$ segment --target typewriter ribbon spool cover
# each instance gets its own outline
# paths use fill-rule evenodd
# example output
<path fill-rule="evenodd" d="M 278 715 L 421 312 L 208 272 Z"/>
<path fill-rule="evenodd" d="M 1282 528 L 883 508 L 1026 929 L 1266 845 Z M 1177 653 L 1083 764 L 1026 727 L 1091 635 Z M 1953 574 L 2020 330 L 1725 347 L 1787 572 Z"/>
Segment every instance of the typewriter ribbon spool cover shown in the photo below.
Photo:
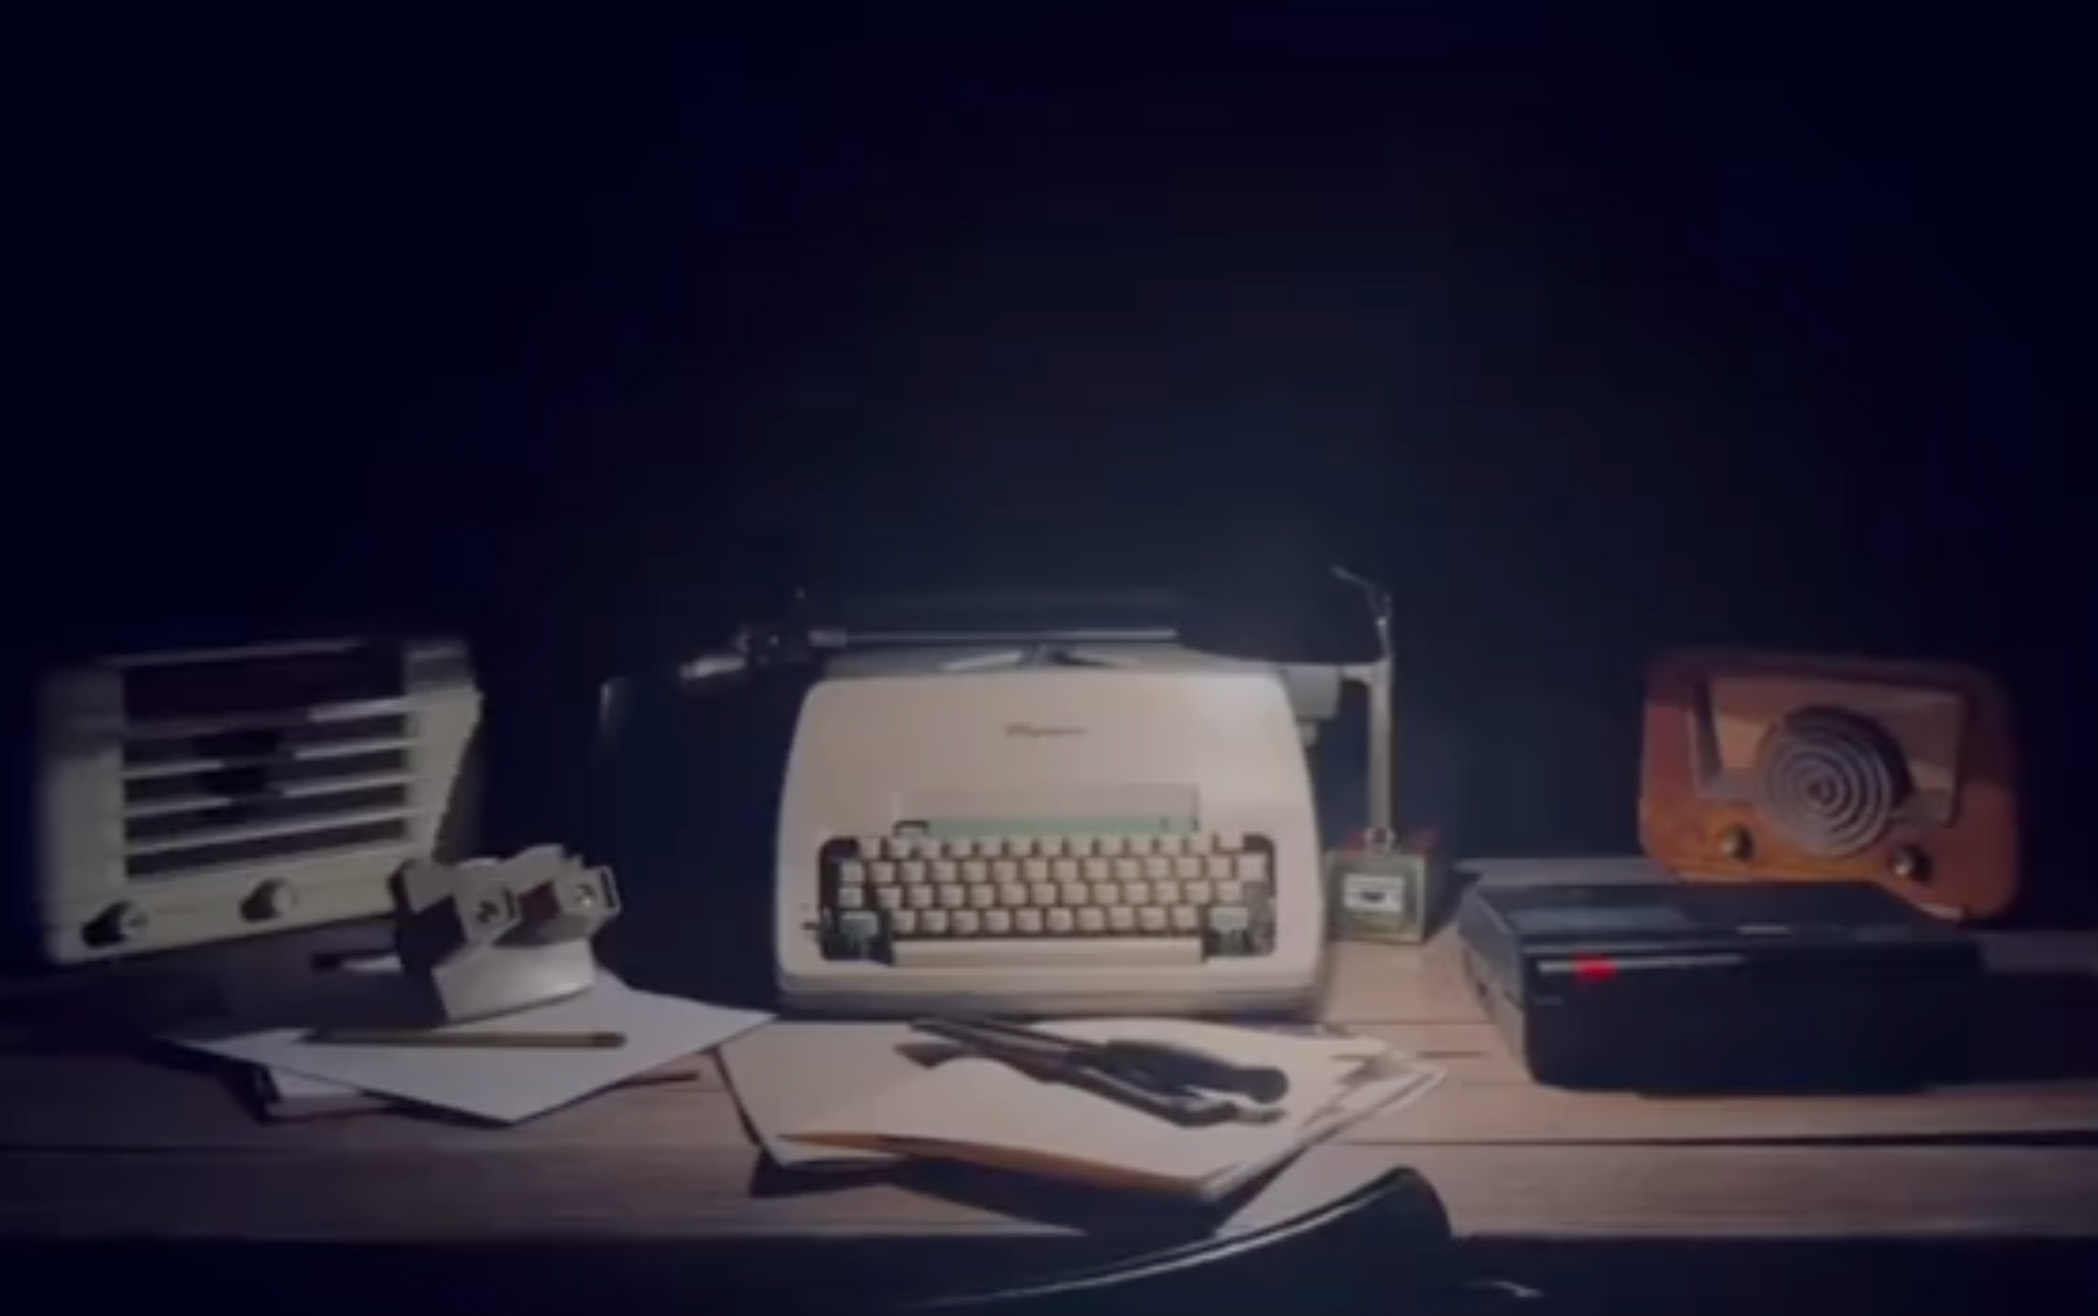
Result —
<path fill-rule="evenodd" d="M 1993 677 L 1965 666 L 1736 650 L 1673 650 L 1649 668 L 1644 716 L 1640 821 L 1641 846 L 1651 858 L 1690 880 L 1872 880 L 1941 918 L 1968 920 L 1999 915 L 2011 905 L 2019 884 L 2016 760 L 2008 699 Z"/>

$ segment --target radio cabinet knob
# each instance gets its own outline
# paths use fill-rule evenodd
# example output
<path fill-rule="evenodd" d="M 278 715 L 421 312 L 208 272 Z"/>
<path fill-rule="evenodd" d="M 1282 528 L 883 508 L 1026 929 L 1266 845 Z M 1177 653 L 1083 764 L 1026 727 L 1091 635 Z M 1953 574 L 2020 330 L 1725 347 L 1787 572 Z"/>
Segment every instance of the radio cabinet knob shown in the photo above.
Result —
<path fill-rule="evenodd" d="M 1744 827 L 1737 825 L 1726 828 L 1718 838 L 1721 852 L 1727 859 L 1739 862 L 1749 859 L 1754 851 L 1753 839 L 1749 831 Z"/>
<path fill-rule="evenodd" d="M 1927 881 L 1931 872 L 1929 855 L 1921 849 L 1913 846 L 1902 846 L 1895 851 L 1891 859 L 1891 870 L 1894 875 L 1905 880 L 1918 881 Z"/>
<path fill-rule="evenodd" d="M 289 917 L 298 907 L 298 895 L 297 890 L 285 881 L 272 879 L 259 884 L 246 903 L 246 913 L 251 920 L 265 921 Z"/>
<path fill-rule="evenodd" d="M 88 940 L 96 945 L 113 945 L 137 940 L 145 936 L 150 927 L 150 916 L 145 908 L 129 902 L 120 902 L 107 910 L 86 928 Z"/>

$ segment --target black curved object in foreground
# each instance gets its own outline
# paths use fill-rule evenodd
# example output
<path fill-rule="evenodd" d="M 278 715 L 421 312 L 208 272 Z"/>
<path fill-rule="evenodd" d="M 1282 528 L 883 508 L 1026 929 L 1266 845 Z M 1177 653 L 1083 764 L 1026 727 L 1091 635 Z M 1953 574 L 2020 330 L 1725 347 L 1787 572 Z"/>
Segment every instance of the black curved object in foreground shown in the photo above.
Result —
<path fill-rule="evenodd" d="M 1404 1311 L 1393 1301 L 1411 1298 L 1423 1304 L 1414 1310 L 1434 1310 L 1454 1289 L 1454 1246 L 1447 1211 L 1429 1183 L 1413 1170 L 1397 1168 L 1316 1210 L 1255 1231 L 1175 1245 L 1095 1267 L 1038 1276 L 971 1290 L 919 1296 L 889 1308 L 899 1313 L 1011 1313 L 1015 1316 L 1042 1314 L 1195 1311 L 1211 1316 L 1256 1312 L 1311 1316 L 1327 1313 Z"/>

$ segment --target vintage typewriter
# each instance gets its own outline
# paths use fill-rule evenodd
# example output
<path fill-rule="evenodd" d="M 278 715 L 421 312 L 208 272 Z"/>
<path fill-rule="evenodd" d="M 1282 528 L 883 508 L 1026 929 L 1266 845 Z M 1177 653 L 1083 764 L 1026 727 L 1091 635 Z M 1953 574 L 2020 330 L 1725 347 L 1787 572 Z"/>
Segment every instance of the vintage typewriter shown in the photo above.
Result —
<path fill-rule="evenodd" d="M 965 1012 L 1017 1015 L 1132 1013 L 1291 1014 L 1309 1006 L 1319 985 L 1324 914 L 1316 817 L 1305 743 L 1338 703 L 1338 679 L 1328 669 L 1287 667 L 1204 654 L 1183 646 L 1173 626 L 1013 628 L 975 617 L 942 625 L 891 610 L 885 624 L 748 637 L 743 661 L 785 651 L 820 660 L 821 674 L 803 702 L 788 763 L 777 830 L 774 946 L 782 1004 L 828 1014 Z M 738 665 L 718 656 L 687 668 L 702 680 Z"/>

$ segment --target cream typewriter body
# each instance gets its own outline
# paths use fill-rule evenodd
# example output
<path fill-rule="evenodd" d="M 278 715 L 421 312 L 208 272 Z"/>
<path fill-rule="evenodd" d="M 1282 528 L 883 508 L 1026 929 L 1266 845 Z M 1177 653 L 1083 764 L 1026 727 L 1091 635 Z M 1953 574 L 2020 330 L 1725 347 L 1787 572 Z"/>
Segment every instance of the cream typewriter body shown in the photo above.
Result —
<path fill-rule="evenodd" d="M 787 1007 L 860 1014 L 961 1010 L 1034 1015 L 1122 1013 L 1298 1013 L 1311 1006 L 1319 986 L 1324 913 L 1311 782 L 1290 694 L 1274 669 L 1239 663 L 1017 667 L 978 669 L 954 662 L 928 670 L 830 676 L 808 694 L 793 744 L 780 815 L 775 939 L 779 986 Z"/>
<path fill-rule="evenodd" d="M 388 878 L 409 858 L 472 852 L 477 809 L 474 737 L 480 701 L 463 645 L 342 640 L 115 657 L 49 673 L 38 687 L 35 919 L 44 959 L 61 964 L 104 959 L 383 913 L 389 908 Z"/>

